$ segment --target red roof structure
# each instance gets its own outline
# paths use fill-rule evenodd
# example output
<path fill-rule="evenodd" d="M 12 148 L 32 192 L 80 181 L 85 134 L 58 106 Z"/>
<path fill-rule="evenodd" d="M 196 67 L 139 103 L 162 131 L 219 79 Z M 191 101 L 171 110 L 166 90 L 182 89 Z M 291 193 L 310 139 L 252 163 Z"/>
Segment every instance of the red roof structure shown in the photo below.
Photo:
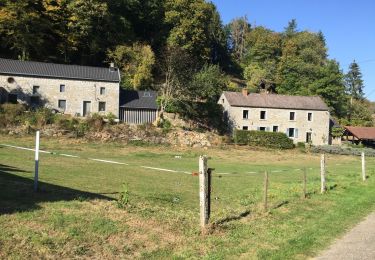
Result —
<path fill-rule="evenodd" d="M 360 127 L 348 126 L 343 127 L 348 131 L 349 134 L 353 136 L 359 140 L 375 140 L 375 127 Z"/>

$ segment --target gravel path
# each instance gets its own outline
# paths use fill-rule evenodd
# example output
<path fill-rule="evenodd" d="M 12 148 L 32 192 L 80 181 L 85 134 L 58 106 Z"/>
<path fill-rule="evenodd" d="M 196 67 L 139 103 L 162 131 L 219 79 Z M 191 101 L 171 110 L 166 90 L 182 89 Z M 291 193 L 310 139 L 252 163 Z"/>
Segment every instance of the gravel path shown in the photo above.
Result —
<path fill-rule="evenodd" d="M 360 260 L 369 259 L 375 259 L 375 212 L 368 216 L 361 222 L 341 238 L 337 240 L 331 245 L 329 249 L 325 251 L 319 256 L 315 258 L 319 260 L 334 259 L 362 259 Z"/>

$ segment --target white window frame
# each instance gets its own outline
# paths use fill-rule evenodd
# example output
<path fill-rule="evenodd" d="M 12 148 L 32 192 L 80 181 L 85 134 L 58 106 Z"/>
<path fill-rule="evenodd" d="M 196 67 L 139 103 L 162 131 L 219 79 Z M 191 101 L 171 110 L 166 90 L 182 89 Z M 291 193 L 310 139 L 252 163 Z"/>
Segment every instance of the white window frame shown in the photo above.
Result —
<path fill-rule="evenodd" d="M 298 138 L 298 128 L 292 127 L 288 128 L 287 129 L 287 136 L 290 138 L 294 138 L 292 139 Z M 290 129 L 293 129 L 293 136 L 290 136 Z"/>
<path fill-rule="evenodd" d="M 106 88 L 104 87 L 100 87 L 99 90 L 99 94 L 101 95 L 105 95 L 106 93 Z M 103 89 L 103 93 L 102 91 Z"/>
<path fill-rule="evenodd" d="M 64 84 L 60 84 L 59 87 L 59 93 L 65 93 L 66 89 L 66 85 Z M 63 92 L 62 90 L 63 87 Z"/>

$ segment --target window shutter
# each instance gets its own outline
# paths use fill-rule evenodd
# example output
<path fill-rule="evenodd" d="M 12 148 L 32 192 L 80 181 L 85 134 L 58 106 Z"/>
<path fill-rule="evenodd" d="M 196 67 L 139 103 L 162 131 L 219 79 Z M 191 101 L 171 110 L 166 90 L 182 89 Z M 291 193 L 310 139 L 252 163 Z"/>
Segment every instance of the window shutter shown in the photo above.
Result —
<path fill-rule="evenodd" d="M 286 134 L 289 138 L 289 128 L 287 128 L 286 130 Z"/>
<path fill-rule="evenodd" d="M 296 127 L 295 132 L 295 138 L 298 138 L 298 129 Z"/>
<path fill-rule="evenodd" d="M 257 127 L 257 131 L 260 131 L 260 127 Z"/>
<path fill-rule="evenodd" d="M 266 130 L 267 131 L 269 132 L 270 131 L 270 127 L 267 127 Z"/>

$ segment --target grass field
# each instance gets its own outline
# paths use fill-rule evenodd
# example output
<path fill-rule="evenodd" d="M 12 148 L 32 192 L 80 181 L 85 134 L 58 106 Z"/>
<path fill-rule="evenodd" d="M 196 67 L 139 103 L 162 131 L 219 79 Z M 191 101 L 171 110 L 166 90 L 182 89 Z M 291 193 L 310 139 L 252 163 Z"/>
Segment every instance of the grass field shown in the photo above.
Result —
<path fill-rule="evenodd" d="M 110 259 L 114 258 L 175 259 L 195 258 L 216 259 L 304 259 L 315 255 L 330 244 L 334 239 L 375 209 L 375 158 L 366 158 L 368 179 L 364 184 L 360 177 L 360 157 L 327 155 L 328 193 L 320 195 L 319 155 L 303 153 L 297 150 L 288 151 L 258 150 L 241 147 L 206 149 L 180 149 L 172 147 L 147 147 L 127 146 L 117 143 L 81 143 L 72 139 L 59 140 L 42 138 L 41 149 L 80 156 L 76 158 L 47 154 L 40 154 L 40 192 L 33 193 L 33 152 L 0 146 L 0 258 L 93 258 Z M 211 232 L 204 236 L 200 235 L 199 224 L 199 207 L 198 178 L 184 172 L 198 172 L 198 158 L 201 153 L 210 156 L 209 167 L 215 168 L 213 182 Z M 263 170 L 268 170 L 270 178 L 269 202 L 271 209 L 267 214 L 262 210 Z M 0 137 L 0 143 L 30 147 L 34 146 L 32 138 L 11 138 L 7 136 Z M 124 182 L 128 185 L 129 205 L 124 209 L 118 208 L 116 202 Z M 302 199 L 302 167 L 308 167 L 308 199 Z M 128 164 L 118 165 L 89 160 L 87 158 L 111 160 Z M 143 167 L 164 168 L 182 172 L 168 172 Z"/>

